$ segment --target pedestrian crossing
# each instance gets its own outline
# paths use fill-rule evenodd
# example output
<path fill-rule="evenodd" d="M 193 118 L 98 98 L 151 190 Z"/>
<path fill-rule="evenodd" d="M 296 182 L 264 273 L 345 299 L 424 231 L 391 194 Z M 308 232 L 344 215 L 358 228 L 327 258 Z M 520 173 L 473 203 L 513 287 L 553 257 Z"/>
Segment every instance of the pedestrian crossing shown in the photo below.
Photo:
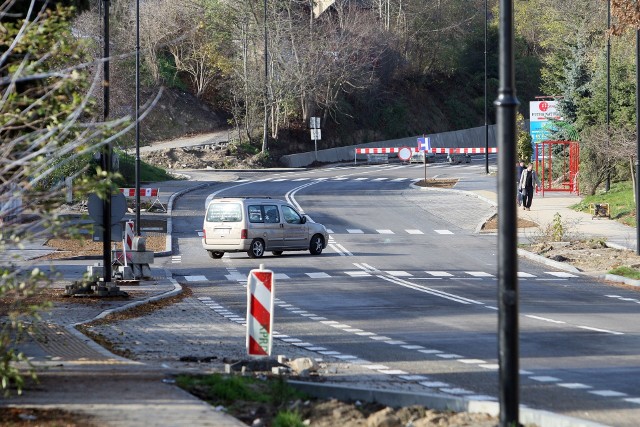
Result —
<path fill-rule="evenodd" d="M 471 280 L 498 280 L 495 274 L 482 271 L 454 271 L 450 272 L 444 271 L 419 270 L 415 271 L 393 270 L 386 271 L 380 270 L 345 270 L 327 272 L 319 271 L 284 273 L 274 273 L 275 280 L 297 280 L 306 279 L 322 280 L 335 278 L 339 279 L 358 278 L 365 278 L 375 276 L 381 276 L 401 278 L 408 280 L 424 281 L 429 280 L 460 280 L 464 279 Z M 229 281 L 246 282 L 249 272 L 243 273 L 235 269 L 227 274 L 211 275 L 188 275 L 182 276 L 186 282 L 199 282 L 224 280 Z M 535 280 L 539 281 L 550 280 L 566 280 L 580 276 L 562 271 L 548 271 L 535 274 L 524 272 L 519 272 L 518 277 L 525 280 Z"/>
<path fill-rule="evenodd" d="M 380 177 L 354 177 L 336 176 L 338 177 L 324 178 L 302 178 L 270 177 L 257 180 L 254 182 L 294 182 L 298 183 L 311 182 L 340 182 L 345 183 L 352 182 L 363 183 L 370 182 L 381 183 L 385 182 L 394 183 L 400 183 L 417 181 L 419 179 L 403 177 L 398 178 Z"/>
<path fill-rule="evenodd" d="M 423 235 L 427 232 L 417 229 L 402 229 L 398 230 L 386 229 L 375 229 L 371 230 L 356 228 L 346 228 L 342 229 L 334 228 L 327 228 L 327 232 L 330 234 L 349 234 L 354 235 L 373 234 L 394 235 L 398 234 L 419 235 Z M 442 235 L 453 235 L 455 232 L 448 230 L 433 230 L 434 233 Z"/>

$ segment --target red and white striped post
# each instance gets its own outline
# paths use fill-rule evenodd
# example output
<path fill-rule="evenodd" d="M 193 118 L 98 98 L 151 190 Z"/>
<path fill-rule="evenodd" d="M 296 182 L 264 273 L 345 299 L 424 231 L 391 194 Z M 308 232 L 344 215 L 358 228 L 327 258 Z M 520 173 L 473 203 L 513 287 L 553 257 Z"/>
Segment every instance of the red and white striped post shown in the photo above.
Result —
<path fill-rule="evenodd" d="M 248 354 L 252 356 L 270 356 L 272 347 L 273 314 L 274 312 L 274 273 L 270 270 L 265 270 L 262 263 L 259 269 L 254 269 L 250 271 L 247 283 L 247 330 L 246 345 Z"/>
<path fill-rule="evenodd" d="M 127 253 L 132 251 L 133 244 L 133 240 L 135 235 L 134 228 L 134 221 L 129 220 L 125 224 L 125 231 L 123 241 L 123 255 L 125 268 L 127 265 Z"/>

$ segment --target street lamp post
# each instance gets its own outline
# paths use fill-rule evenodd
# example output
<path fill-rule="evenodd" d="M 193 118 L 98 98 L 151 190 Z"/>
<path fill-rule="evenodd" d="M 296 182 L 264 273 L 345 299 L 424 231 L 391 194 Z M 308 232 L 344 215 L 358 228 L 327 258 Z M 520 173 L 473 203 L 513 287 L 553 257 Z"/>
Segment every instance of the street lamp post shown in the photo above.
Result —
<path fill-rule="evenodd" d="M 262 151 L 265 152 L 268 147 L 268 60 L 267 19 L 267 0 L 264 0 L 264 72 L 265 78 L 264 101 L 264 127 L 263 138 Z"/>
<path fill-rule="evenodd" d="M 136 236 L 141 236 L 140 211 L 140 140 L 139 117 L 140 95 L 140 22 L 139 17 L 140 13 L 139 0 L 136 0 L 136 65 L 135 82 L 136 88 L 135 103 L 135 117 L 136 121 L 135 128 L 135 144 L 136 148 L 135 169 L 135 202 L 136 206 L 135 217 L 135 230 Z"/>
<path fill-rule="evenodd" d="M 102 225 L 103 233 L 103 275 L 105 284 L 111 281 L 112 276 L 111 261 L 111 186 L 109 185 L 103 204 L 103 221 Z M 106 123 L 109 113 L 109 29 L 109 0 L 103 0 L 104 9 L 103 12 L 103 32 L 104 30 L 103 44 L 104 59 L 103 66 L 103 119 Z M 110 178 L 112 151 L 111 143 L 109 142 L 102 148 L 101 165 L 103 170 L 106 174 L 106 178 L 109 183 Z"/>
<path fill-rule="evenodd" d="M 636 137 L 637 139 L 636 144 L 637 148 L 635 174 L 636 172 L 636 213 L 640 212 L 640 185 L 638 185 L 640 174 L 640 29 L 636 29 L 636 106 Z M 640 256 L 640 221 L 638 221 L 638 214 L 636 214 L 636 253 Z"/>
<path fill-rule="evenodd" d="M 514 21 L 513 0 L 500 0 L 499 71 L 499 86 L 498 97 L 495 102 L 496 108 L 498 150 L 500 154 L 498 158 L 498 216 L 499 220 L 498 237 L 498 305 L 499 383 L 500 427 L 519 426 L 519 377 L 518 314 L 517 242 L 517 217 L 516 206 L 513 201 L 516 193 L 515 172 L 514 164 L 516 159 L 516 115 L 519 102 L 516 96 L 515 83 L 514 48 Z"/>
<path fill-rule="evenodd" d="M 487 25 L 488 17 L 488 12 L 487 1 L 489 0 L 484 0 L 484 10 L 485 14 L 484 18 L 484 119 L 485 141 L 485 173 L 489 175 L 489 154 L 488 131 L 488 111 L 487 94 L 488 96 L 487 87 L 487 41 L 488 23 Z"/>

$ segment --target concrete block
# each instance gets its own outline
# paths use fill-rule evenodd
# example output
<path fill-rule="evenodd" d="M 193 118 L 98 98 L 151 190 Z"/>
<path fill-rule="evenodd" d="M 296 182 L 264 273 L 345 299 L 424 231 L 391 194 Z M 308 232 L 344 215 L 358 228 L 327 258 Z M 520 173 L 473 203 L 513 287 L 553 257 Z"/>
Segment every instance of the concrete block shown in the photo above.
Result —
<path fill-rule="evenodd" d="M 154 260 L 154 252 L 150 251 L 138 252 L 131 251 L 127 253 L 127 257 L 130 263 L 135 264 L 153 264 Z"/>

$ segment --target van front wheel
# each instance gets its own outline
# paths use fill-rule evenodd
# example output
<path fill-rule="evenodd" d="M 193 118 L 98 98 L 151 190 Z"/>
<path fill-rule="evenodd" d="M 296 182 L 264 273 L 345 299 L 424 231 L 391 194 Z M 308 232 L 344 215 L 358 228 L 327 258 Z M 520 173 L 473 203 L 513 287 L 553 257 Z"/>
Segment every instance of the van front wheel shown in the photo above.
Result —
<path fill-rule="evenodd" d="M 324 246 L 324 240 L 322 236 L 318 235 L 315 235 L 311 238 L 309 250 L 312 255 L 317 255 L 321 254 Z"/>
<path fill-rule="evenodd" d="M 210 257 L 214 259 L 219 259 L 223 257 L 224 256 L 224 252 L 212 251 L 208 251 Z"/>
<path fill-rule="evenodd" d="M 250 258 L 259 258 L 263 256 L 265 248 L 264 246 L 264 242 L 260 239 L 254 239 L 251 243 L 250 248 L 247 252 Z"/>

